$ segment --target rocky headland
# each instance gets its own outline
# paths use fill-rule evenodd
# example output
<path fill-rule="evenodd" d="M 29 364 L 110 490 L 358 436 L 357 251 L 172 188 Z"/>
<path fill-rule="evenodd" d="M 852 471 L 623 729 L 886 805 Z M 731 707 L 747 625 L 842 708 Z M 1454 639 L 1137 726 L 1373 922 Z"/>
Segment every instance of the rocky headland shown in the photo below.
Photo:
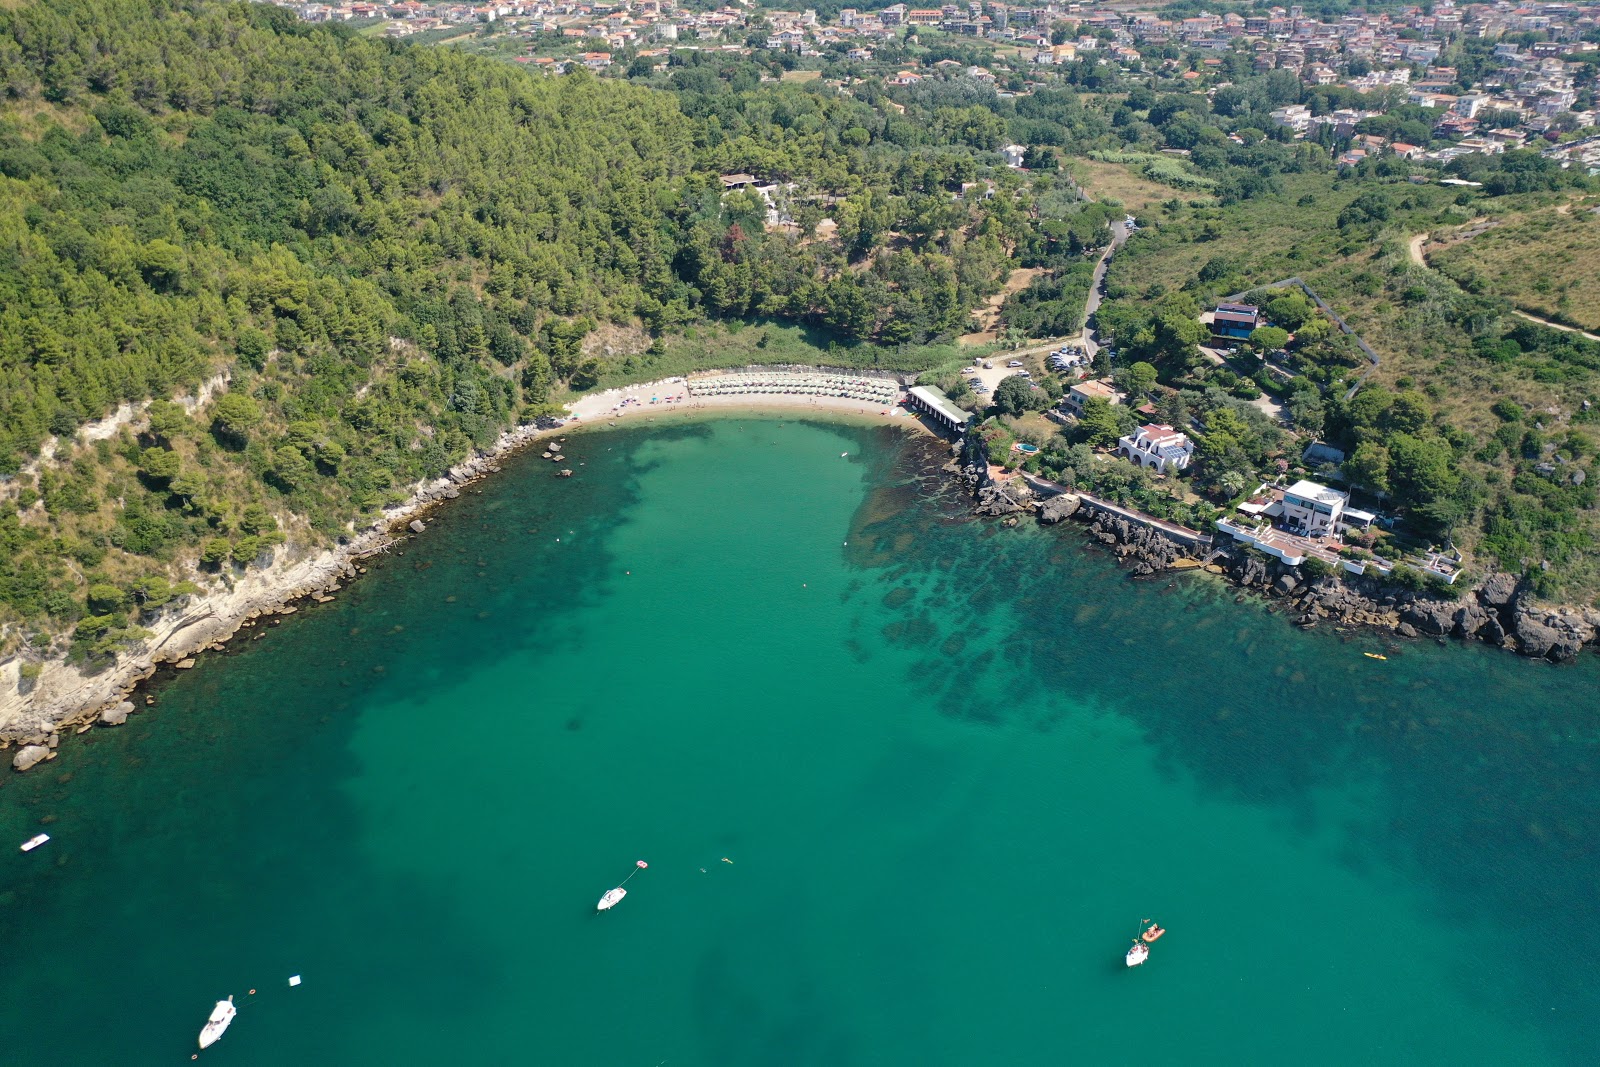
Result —
<path fill-rule="evenodd" d="M 1573 659 L 1587 646 L 1600 646 L 1600 609 L 1539 603 L 1526 581 L 1505 573 L 1494 573 L 1449 597 L 1407 588 L 1378 577 L 1329 574 L 1315 576 L 1234 542 L 1185 543 L 1153 524 L 1109 508 L 1091 498 L 1022 479 L 994 480 L 984 445 L 969 434 L 950 468 L 971 487 L 976 515 L 1001 518 L 1012 525 L 1029 513 L 1045 526 L 1073 519 L 1085 525 L 1087 534 L 1114 554 L 1134 577 L 1150 577 L 1167 571 L 1200 569 L 1281 603 L 1285 614 L 1300 628 L 1362 626 L 1402 638 L 1473 639 L 1531 657 L 1560 662 Z"/>

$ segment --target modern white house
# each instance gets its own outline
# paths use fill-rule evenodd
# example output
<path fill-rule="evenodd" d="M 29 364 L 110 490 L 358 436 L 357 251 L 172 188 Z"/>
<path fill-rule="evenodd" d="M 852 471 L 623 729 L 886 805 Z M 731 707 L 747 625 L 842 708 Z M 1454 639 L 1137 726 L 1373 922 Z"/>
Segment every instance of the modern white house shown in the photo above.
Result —
<path fill-rule="evenodd" d="M 1186 468 L 1192 459 L 1195 447 L 1191 439 L 1184 433 L 1164 424 L 1149 424 L 1139 427 L 1136 433 L 1119 438 L 1119 453 L 1129 460 L 1146 468 L 1153 468 L 1159 473 Z"/>
<path fill-rule="evenodd" d="M 1352 528 L 1367 529 L 1377 517 L 1372 513 L 1350 507 L 1348 494 L 1330 488 L 1307 480 L 1300 480 L 1284 490 L 1281 502 L 1281 517 L 1284 525 L 1292 531 L 1310 534 L 1341 534 Z"/>

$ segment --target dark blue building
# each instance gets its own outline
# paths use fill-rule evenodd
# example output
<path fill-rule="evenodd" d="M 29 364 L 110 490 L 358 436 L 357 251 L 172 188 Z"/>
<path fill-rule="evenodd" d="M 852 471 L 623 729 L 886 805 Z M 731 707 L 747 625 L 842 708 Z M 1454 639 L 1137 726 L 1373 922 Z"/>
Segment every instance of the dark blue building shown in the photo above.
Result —
<path fill-rule="evenodd" d="M 1212 326 L 1213 336 L 1231 339 L 1246 339 L 1261 324 L 1260 309 L 1249 305 L 1222 303 L 1216 309 Z"/>

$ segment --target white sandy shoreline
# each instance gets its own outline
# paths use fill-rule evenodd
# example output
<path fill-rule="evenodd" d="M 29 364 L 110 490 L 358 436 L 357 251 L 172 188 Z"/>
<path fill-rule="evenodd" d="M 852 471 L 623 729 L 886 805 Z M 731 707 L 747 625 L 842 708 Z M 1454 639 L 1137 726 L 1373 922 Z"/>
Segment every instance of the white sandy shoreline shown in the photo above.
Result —
<path fill-rule="evenodd" d="M 496 460 L 539 439 L 591 428 L 654 421 L 656 416 L 733 415 L 743 412 L 780 412 L 795 416 L 860 419 L 926 431 L 917 417 L 892 406 L 838 397 L 774 394 L 688 397 L 683 378 L 627 386 L 585 396 L 567 405 L 571 414 L 561 427 L 540 430 L 530 424 L 503 432 L 493 445 L 454 467 L 445 477 L 415 485 L 403 504 L 384 510 L 378 519 L 344 545 L 316 546 L 289 543 L 276 549 L 271 563 L 202 580 L 202 592 L 144 626 L 152 635 L 97 674 L 86 674 L 61 660 L 46 661 L 38 678 L 26 688 L 20 675 L 20 656 L 0 665 L 0 746 L 38 745 L 54 759 L 57 738 L 69 728 L 84 732 L 98 721 L 118 721 L 138 707 L 127 698 L 163 664 L 187 664 L 204 651 L 216 650 L 257 617 L 296 611 L 293 602 L 309 596 L 332 597 L 343 583 L 359 575 L 358 561 L 383 550 L 396 538 L 410 535 L 404 526 L 430 507 L 459 494 L 459 486 L 500 469 Z"/>

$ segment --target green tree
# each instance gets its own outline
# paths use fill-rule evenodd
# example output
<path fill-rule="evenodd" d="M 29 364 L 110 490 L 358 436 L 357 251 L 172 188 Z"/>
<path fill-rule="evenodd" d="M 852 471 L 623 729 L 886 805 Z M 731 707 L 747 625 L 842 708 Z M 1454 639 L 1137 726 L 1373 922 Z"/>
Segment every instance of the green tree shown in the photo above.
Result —
<path fill-rule="evenodd" d="M 1384 446 L 1375 442 L 1363 442 L 1347 457 L 1343 465 L 1344 474 L 1354 483 L 1377 493 L 1383 493 L 1389 491 L 1389 452 Z"/>
<path fill-rule="evenodd" d="M 1019 374 L 1003 379 L 995 388 L 993 398 L 996 407 L 1003 413 L 1010 416 L 1017 416 L 1029 411 L 1042 409 L 1048 402 L 1048 398 L 1041 392 L 1035 389 L 1030 381 Z"/>
<path fill-rule="evenodd" d="M 263 416 L 259 406 L 251 397 L 235 392 L 229 392 L 217 400 L 212 410 L 212 430 L 218 437 L 241 447 L 248 439 L 250 432 L 261 423 Z"/>
<path fill-rule="evenodd" d="M 277 530 L 278 526 L 276 518 L 261 504 L 250 504 L 244 510 L 240 518 L 239 526 L 246 534 L 253 535 L 265 534 Z"/>
<path fill-rule="evenodd" d="M 232 550 L 232 546 L 226 538 L 214 537 L 204 543 L 199 557 L 201 564 L 209 568 L 214 569 L 218 567 L 230 557 Z"/>
<path fill-rule="evenodd" d="M 1093 447 L 1110 447 L 1124 434 L 1124 421 L 1119 415 L 1119 410 L 1102 397 L 1091 397 L 1084 402 L 1078 422 L 1076 434 L 1077 439 Z"/>
<path fill-rule="evenodd" d="M 108 615 L 122 611 L 127 606 L 127 595 L 122 589 L 108 583 L 99 583 L 89 586 L 86 595 L 86 603 L 89 610 L 97 615 Z"/>
<path fill-rule="evenodd" d="M 151 482 L 164 487 L 179 474 L 181 466 L 180 457 L 174 452 L 158 447 L 144 449 L 140 455 L 139 469 Z"/>
<path fill-rule="evenodd" d="M 1283 349 L 1288 343 L 1289 335 L 1287 330 L 1276 326 L 1262 326 L 1252 331 L 1249 337 L 1250 344 L 1259 350 L 1265 352 L 1277 351 Z"/>
<path fill-rule="evenodd" d="M 1157 380 L 1157 372 L 1154 366 L 1144 361 L 1135 361 L 1119 371 L 1116 376 L 1119 387 L 1127 394 L 1130 403 L 1136 404 L 1154 388 Z"/>

